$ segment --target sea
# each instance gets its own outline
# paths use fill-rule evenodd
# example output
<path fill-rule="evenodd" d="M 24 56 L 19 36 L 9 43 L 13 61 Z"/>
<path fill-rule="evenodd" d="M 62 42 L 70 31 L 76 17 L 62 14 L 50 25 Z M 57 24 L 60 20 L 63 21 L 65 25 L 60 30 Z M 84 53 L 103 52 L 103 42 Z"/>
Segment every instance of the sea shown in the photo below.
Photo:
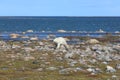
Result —
<path fill-rule="evenodd" d="M 10 34 L 19 34 L 25 36 L 32 37 L 36 36 L 40 38 L 40 39 L 45 38 L 46 38 L 50 35 L 53 35 L 57 37 L 74 36 L 86 36 L 97 37 L 101 37 L 109 33 L 115 36 L 118 35 L 116 36 L 120 35 L 120 17 L 88 17 L 66 16 L 1 16 L 0 19 L 0 39 L 10 39 Z M 24 31 L 24 35 L 23 33 Z"/>

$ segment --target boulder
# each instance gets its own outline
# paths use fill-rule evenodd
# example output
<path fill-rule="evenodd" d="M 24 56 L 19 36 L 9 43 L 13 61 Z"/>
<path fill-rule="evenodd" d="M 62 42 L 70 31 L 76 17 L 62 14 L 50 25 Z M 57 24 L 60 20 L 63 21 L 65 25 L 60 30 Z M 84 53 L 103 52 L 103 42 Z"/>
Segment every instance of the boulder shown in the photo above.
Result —
<path fill-rule="evenodd" d="M 17 38 L 21 35 L 17 34 L 14 33 L 9 35 L 11 36 L 9 37 L 13 38 Z"/>
<path fill-rule="evenodd" d="M 28 30 L 25 32 L 31 33 L 34 31 L 32 30 Z"/>
<path fill-rule="evenodd" d="M 60 32 L 63 33 L 67 31 L 63 30 L 59 30 L 56 32 Z"/>
<path fill-rule="evenodd" d="M 30 40 L 33 41 L 37 41 L 38 39 L 38 37 L 31 37 Z"/>
<path fill-rule="evenodd" d="M 106 69 L 106 71 L 112 73 L 117 71 L 112 67 L 110 66 L 107 66 Z"/>
<path fill-rule="evenodd" d="M 120 64 L 116 64 L 116 69 L 120 69 Z"/>
<path fill-rule="evenodd" d="M 92 44 L 96 44 L 100 42 L 96 39 L 89 39 L 91 40 L 87 40 L 86 43 Z"/>
<path fill-rule="evenodd" d="M 32 56 L 26 56 L 25 58 L 24 56 L 24 61 L 34 60 L 36 58 Z"/>

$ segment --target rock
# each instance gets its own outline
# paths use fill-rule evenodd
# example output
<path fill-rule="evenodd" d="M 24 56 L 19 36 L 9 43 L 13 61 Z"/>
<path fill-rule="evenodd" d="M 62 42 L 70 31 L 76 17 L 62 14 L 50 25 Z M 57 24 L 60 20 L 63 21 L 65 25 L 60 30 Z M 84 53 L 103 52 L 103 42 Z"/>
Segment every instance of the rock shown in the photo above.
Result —
<path fill-rule="evenodd" d="M 95 73 L 100 73 L 103 72 L 100 68 L 95 68 L 95 72 L 96 71 Z"/>
<path fill-rule="evenodd" d="M 102 63 L 107 65 L 109 63 L 107 62 L 103 61 L 105 62 L 102 62 Z"/>
<path fill-rule="evenodd" d="M 50 65 L 51 62 L 45 62 L 45 65 Z"/>
<path fill-rule="evenodd" d="M 116 44 L 118 45 L 114 45 L 113 48 L 115 50 L 120 53 L 120 44 Z"/>
<path fill-rule="evenodd" d="M 25 47 L 23 48 L 26 52 L 29 51 L 33 51 L 35 50 L 30 47 Z"/>
<path fill-rule="evenodd" d="M 120 69 L 120 64 L 116 64 L 116 69 Z"/>
<path fill-rule="evenodd" d="M 30 33 L 34 31 L 32 30 L 28 30 L 25 32 L 29 32 Z"/>
<path fill-rule="evenodd" d="M 79 63 L 76 61 L 70 61 L 72 62 L 68 63 L 71 67 L 75 66 L 75 64 Z"/>
<path fill-rule="evenodd" d="M 63 61 L 63 58 L 61 57 L 56 57 L 56 60 L 59 61 Z"/>
<path fill-rule="evenodd" d="M 100 42 L 96 39 L 91 39 L 85 42 L 91 44 L 96 44 Z"/>
<path fill-rule="evenodd" d="M 94 59 L 88 61 L 91 62 L 93 64 L 97 63 L 98 62 Z"/>
<path fill-rule="evenodd" d="M 66 53 L 65 56 L 66 59 L 71 58 L 73 57 L 74 53 L 70 52 L 72 53 Z"/>
<path fill-rule="evenodd" d="M 105 31 L 101 29 L 100 28 L 99 30 L 95 32 L 99 33 L 105 33 Z"/>
<path fill-rule="evenodd" d="M 111 66 L 107 66 L 106 68 L 106 72 L 110 73 L 108 72 L 112 73 L 117 71 L 112 67 Z"/>
<path fill-rule="evenodd" d="M 97 74 L 96 73 L 92 73 L 89 75 L 93 76 Z"/>
<path fill-rule="evenodd" d="M 25 62 L 26 61 L 33 60 L 36 58 L 32 56 L 26 56 L 28 57 L 24 57 Z"/>
<path fill-rule="evenodd" d="M 56 36 L 57 35 L 51 34 L 50 34 L 46 37 L 50 40 L 53 40 Z"/>
<path fill-rule="evenodd" d="M 104 53 L 98 50 L 96 50 L 96 53 L 100 54 Z"/>
<path fill-rule="evenodd" d="M 76 67 L 76 70 L 78 71 L 82 71 L 84 70 L 80 67 Z"/>
<path fill-rule="evenodd" d="M 43 71 L 43 68 L 39 68 L 37 69 L 35 70 L 37 71 L 41 71 L 39 72 Z"/>
<path fill-rule="evenodd" d="M 31 37 L 30 40 L 33 41 L 37 41 L 38 39 L 38 37 Z"/>
<path fill-rule="evenodd" d="M 109 54 L 107 55 L 104 53 L 97 55 L 97 58 L 95 59 L 103 61 L 108 62 L 112 61 L 112 59 Z"/>
<path fill-rule="evenodd" d="M 93 68 L 88 68 L 87 71 L 92 73 L 97 74 L 102 72 L 101 69 L 92 67 Z"/>
<path fill-rule="evenodd" d="M 8 70 L 10 68 L 6 67 L 2 67 L 1 69 L 4 70 Z"/>
<path fill-rule="evenodd" d="M 59 69 L 55 67 L 49 67 L 45 69 L 52 71 Z"/>
<path fill-rule="evenodd" d="M 46 45 L 42 42 L 39 42 L 40 47 L 41 46 L 42 46 Z"/>
<path fill-rule="evenodd" d="M 9 35 L 11 36 L 9 37 L 13 38 L 17 38 L 21 35 L 17 34 L 14 33 Z"/>
<path fill-rule="evenodd" d="M 22 39 L 29 39 L 29 36 L 21 36 Z"/>
<path fill-rule="evenodd" d="M 95 69 L 93 68 L 88 68 L 87 71 L 90 72 L 95 72 Z"/>
<path fill-rule="evenodd" d="M 59 74 L 60 74 L 64 75 L 69 74 L 68 70 L 66 69 L 61 69 L 63 70 L 59 70 Z"/>
<path fill-rule="evenodd" d="M 115 80 L 117 80 L 117 76 L 116 75 L 112 75 L 112 79 Z"/>
<path fill-rule="evenodd" d="M 63 30 L 59 30 L 56 32 L 60 32 L 63 33 L 67 31 Z"/>
<path fill-rule="evenodd" d="M 40 62 L 36 60 L 31 63 L 35 64 L 38 64 Z"/>
<path fill-rule="evenodd" d="M 66 69 L 59 70 L 59 74 L 66 75 L 70 74 L 77 71 L 75 68 L 64 68 Z"/>
<path fill-rule="evenodd" d="M 13 43 L 12 48 L 20 48 L 22 47 L 18 45 L 14 45 Z"/>
<path fill-rule="evenodd" d="M 2 47 L 7 45 L 6 42 L 2 41 L 0 41 L 0 48 L 2 45 Z"/>
<path fill-rule="evenodd" d="M 86 47 L 86 48 L 85 52 L 90 53 L 91 53 L 91 51 L 90 47 Z"/>
<path fill-rule="evenodd" d="M 109 55 L 106 55 L 104 58 L 104 60 L 108 62 L 111 61 L 112 61 L 112 60 Z"/>

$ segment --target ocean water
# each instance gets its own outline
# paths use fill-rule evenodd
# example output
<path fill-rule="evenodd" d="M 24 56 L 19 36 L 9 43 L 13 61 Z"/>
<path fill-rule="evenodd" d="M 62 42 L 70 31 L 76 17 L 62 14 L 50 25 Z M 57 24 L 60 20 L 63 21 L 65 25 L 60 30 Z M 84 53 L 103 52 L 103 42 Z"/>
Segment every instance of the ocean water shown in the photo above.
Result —
<path fill-rule="evenodd" d="M 0 17 L 0 30 L 1 32 L 6 31 L 10 32 L 19 31 L 25 31 L 30 29 L 34 31 L 56 31 L 62 29 L 62 30 L 71 31 L 95 31 L 101 29 L 102 29 L 108 32 L 120 31 L 120 17 Z"/>
<path fill-rule="evenodd" d="M 13 17 L 15 16 L 10 17 L 5 16 L 1 17 L 0 18 L 0 32 L 2 37 L 5 36 L 9 36 L 10 33 L 19 33 L 24 32 L 28 30 L 32 30 L 35 32 L 27 34 L 26 34 L 27 36 L 36 35 L 41 37 L 42 36 L 46 36 L 53 33 L 54 34 L 58 36 L 87 36 L 85 35 L 95 36 L 104 35 L 101 33 L 93 33 L 100 29 L 108 33 L 111 33 L 116 34 L 113 32 L 120 32 L 120 17 L 29 17 L 21 16 Z M 56 32 L 59 30 L 64 30 L 68 32 L 66 33 L 60 33 Z M 90 34 L 87 33 L 91 32 L 90 33 Z"/>

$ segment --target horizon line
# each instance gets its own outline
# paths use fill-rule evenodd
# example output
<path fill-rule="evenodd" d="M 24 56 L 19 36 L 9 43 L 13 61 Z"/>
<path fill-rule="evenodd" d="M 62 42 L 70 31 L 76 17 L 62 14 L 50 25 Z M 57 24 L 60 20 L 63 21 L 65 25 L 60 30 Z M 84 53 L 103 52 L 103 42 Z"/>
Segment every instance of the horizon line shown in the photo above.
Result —
<path fill-rule="evenodd" d="M 120 16 L 0 16 L 1 17 L 120 17 Z"/>

